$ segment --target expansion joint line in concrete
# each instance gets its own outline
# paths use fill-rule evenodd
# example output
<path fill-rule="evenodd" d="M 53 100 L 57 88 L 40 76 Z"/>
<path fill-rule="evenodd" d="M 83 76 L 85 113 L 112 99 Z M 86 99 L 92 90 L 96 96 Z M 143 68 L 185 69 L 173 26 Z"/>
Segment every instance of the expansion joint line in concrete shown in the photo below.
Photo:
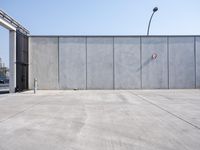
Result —
<path fill-rule="evenodd" d="M 196 42 L 196 37 L 194 37 L 194 58 L 195 72 L 194 71 L 195 79 L 195 90 L 197 87 L 197 57 L 196 52 L 197 54 L 196 50 L 197 52 L 196 48 L 197 50 L 196 44 L 197 40 Z"/>
<path fill-rule="evenodd" d="M 1 120 L 0 119 L 0 124 L 9 120 L 17 116 L 18 115 L 23 113 L 31 109 L 37 105 L 43 102 L 39 102 L 39 103 L 34 104 L 29 107 L 26 108 L 21 111 L 18 112 L 12 115 L 11 115 L 5 119 Z"/>
<path fill-rule="evenodd" d="M 199 130 L 200 130 L 200 127 L 184 119 L 173 113 L 169 111 L 154 103 L 149 100 L 145 97 L 141 95 L 136 94 L 132 92 L 130 93 L 138 97 L 144 101 L 160 109 L 161 110 L 166 112 L 176 118 L 190 125 Z"/>

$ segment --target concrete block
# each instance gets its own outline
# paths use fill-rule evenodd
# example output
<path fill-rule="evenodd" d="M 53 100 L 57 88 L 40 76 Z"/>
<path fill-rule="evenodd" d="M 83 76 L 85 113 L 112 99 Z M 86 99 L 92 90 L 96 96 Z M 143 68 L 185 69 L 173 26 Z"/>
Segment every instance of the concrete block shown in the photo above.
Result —
<path fill-rule="evenodd" d="M 79 37 L 81 38 L 75 37 L 61 37 L 59 40 L 59 67 L 60 85 L 60 89 L 86 89 L 86 38 L 84 37 Z"/>
<path fill-rule="evenodd" d="M 38 89 L 46 90 L 57 89 L 58 89 L 58 38 L 56 37 L 30 37 L 29 42 L 29 88 L 32 89 L 33 89 L 34 82 L 34 78 L 37 78 L 38 82 Z"/>
<path fill-rule="evenodd" d="M 167 38 L 165 37 L 146 37 L 142 38 L 142 88 L 145 89 L 160 89 L 158 88 L 164 89 L 168 88 L 168 59 L 167 42 Z M 152 57 L 153 55 L 157 56 L 154 60 Z"/>
<path fill-rule="evenodd" d="M 200 37 L 196 37 L 196 88 L 200 88 Z"/>
<path fill-rule="evenodd" d="M 195 88 L 195 67 L 194 48 L 194 37 L 170 37 L 169 40 L 169 87 L 172 89 L 179 89 L 188 88 Z"/>
<path fill-rule="evenodd" d="M 88 37 L 87 40 L 87 88 L 90 89 L 112 89 L 114 88 L 113 77 L 113 38 L 107 37 Z"/>
<path fill-rule="evenodd" d="M 114 78 L 115 76 L 115 89 L 137 89 L 141 88 L 140 69 L 140 39 L 138 36 L 137 38 L 131 37 L 115 37 L 114 40 L 114 52 L 115 68 L 114 66 L 115 73 Z"/>

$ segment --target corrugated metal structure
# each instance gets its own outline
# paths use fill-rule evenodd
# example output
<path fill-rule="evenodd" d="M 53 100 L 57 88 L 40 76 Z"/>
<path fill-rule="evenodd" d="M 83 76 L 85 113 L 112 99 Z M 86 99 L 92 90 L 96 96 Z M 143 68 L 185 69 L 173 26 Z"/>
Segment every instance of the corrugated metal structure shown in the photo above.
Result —
<path fill-rule="evenodd" d="M 17 31 L 16 34 L 16 80 L 16 91 L 20 91 L 27 90 L 28 88 L 28 66 L 29 62 L 28 57 L 28 36 L 19 31 Z"/>

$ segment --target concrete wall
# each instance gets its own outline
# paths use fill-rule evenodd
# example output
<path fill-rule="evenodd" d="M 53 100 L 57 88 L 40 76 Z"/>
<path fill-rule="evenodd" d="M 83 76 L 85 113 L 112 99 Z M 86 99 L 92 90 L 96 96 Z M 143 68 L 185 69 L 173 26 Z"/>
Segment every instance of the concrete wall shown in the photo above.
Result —
<path fill-rule="evenodd" d="M 115 73 L 114 75 L 115 79 L 115 89 L 137 89 L 141 88 L 141 82 L 140 77 L 141 73 L 140 68 L 140 38 L 136 37 L 124 37 L 126 38 L 120 37 L 116 37 L 114 40 L 114 51 Z"/>
<path fill-rule="evenodd" d="M 86 38 L 82 37 L 78 38 L 68 37 L 61 37 L 59 40 L 59 78 L 60 88 L 63 89 L 86 89 Z"/>
<path fill-rule="evenodd" d="M 168 88 L 168 61 L 167 38 L 165 37 L 145 37 L 143 38 L 142 39 L 142 88 L 145 89 L 157 89 L 161 88 L 164 89 Z M 152 57 L 153 54 L 157 55 L 157 57 L 158 58 L 154 59 Z"/>
<path fill-rule="evenodd" d="M 113 51 L 113 38 L 95 37 L 93 38 L 87 38 L 87 89 L 113 89 L 114 87 L 113 80 L 113 62 L 114 58 Z"/>
<path fill-rule="evenodd" d="M 38 89 L 58 89 L 58 38 L 56 37 L 32 37 L 30 38 L 29 39 L 29 85 L 30 89 L 33 89 L 34 83 L 34 78 L 37 78 L 38 82 Z"/>
<path fill-rule="evenodd" d="M 142 89 L 150 89 L 183 88 L 200 88 L 200 37 L 180 37 L 156 36 L 143 37 L 137 36 L 133 37 L 123 36 L 117 37 L 109 36 L 105 37 L 101 36 L 72 36 L 58 37 L 54 36 L 50 37 L 39 37 L 33 36 L 29 38 L 29 61 L 29 88 L 33 89 L 33 82 L 34 78 L 38 78 L 38 85 L 39 89 Z M 152 54 L 157 54 L 157 59 L 152 59 Z"/>
<path fill-rule="evenodd" d="M 170 37 L 169 40 L 169 88 L 177 89 L 178 88 L 195 88 L 195 56 L 194 41 L 194 37 Z"/>
<path fill-rule="evenodd" d="M 196 88 L 200 88 L 200 37 L 196 37 L 196 45 L 195 43 L 196 47 Z"/>

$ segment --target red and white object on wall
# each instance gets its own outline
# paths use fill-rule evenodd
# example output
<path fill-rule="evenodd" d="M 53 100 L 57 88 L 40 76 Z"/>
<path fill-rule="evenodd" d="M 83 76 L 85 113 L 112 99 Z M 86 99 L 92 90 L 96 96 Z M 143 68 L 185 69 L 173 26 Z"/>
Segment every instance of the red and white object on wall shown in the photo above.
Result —
<path fill-rule="evenodd" d="M 154 60 L 158 57 L 157 53 L 153 53 L 152 56 L 153 61 Z"/>

